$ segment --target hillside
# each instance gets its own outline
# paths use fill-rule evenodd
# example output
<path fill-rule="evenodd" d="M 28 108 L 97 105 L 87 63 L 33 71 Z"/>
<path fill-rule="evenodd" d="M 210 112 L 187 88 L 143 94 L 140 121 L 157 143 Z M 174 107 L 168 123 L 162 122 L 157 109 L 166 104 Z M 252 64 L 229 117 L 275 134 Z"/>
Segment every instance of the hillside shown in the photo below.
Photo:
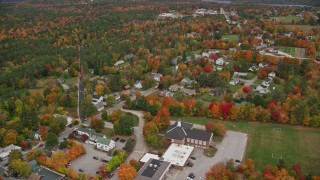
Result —
<path fill-rule="evenodd" d="M 255 3 L 268 4 L 272 4 L 289 5 L 302 5 L 315 6 L 319 7 L 320 5 L 320 1 L 310 0 L 234 0 L 234 2 L 242 2 Z"/>

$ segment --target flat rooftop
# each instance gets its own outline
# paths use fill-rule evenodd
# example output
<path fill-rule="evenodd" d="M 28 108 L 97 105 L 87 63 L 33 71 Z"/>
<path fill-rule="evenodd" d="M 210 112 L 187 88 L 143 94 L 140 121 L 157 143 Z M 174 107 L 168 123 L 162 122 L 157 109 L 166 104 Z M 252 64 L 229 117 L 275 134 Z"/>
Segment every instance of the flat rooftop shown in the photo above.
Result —
<path fill-rule="evenodd" d="M 154 159 L 159 160 L 160 157 L 157 155 L 150 153 L 145 153 L 144 155 L 140 160 L 140 162 L 145 163 L 149 161 L 149 159 L 152 159 L 150 158 Z"/>
<path fill-rule="evenodd" d="M 162 157 L 163 157 L 163 160 L 169 162 L 173 165 L 182 166 L 184 166 L 186 162 L 190 156 L 193 151 L 194 147 L 189 146 L 185 145 L 183 145 L 172 143 L 170 146 L 167 150 Z"/>
<path fill-rule="evenodd" d="M 159 160 L 153 159 L 151 157 L 147 163 L 146 162 L 138 172 L 136 177 L 134 178 L 137 180 L 155 180 L 162 179 L 170 167 L 172 163 Z"/>

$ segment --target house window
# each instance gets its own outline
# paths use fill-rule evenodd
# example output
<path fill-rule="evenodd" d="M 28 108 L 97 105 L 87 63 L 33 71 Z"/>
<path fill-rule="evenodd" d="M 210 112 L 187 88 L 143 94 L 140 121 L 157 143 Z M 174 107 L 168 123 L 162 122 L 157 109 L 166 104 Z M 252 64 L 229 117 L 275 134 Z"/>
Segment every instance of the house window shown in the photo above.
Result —
<path fill-rule="evenodd" d="M 174 142 L 174 139 L 171 139 L 171 142 Z"/>
<path fill-rule="evenodd" d="M 187 142 L 190 142 L 190 138 L 187 138 Z"/>
<path fill-rule="evenodd" d="M 206 141 L 203 141 L 203 145 L 206 145 Z"/>
<path fill-rule="evenodd" d="M 199 140 L 199 144 L 202 145 L 202 140 Z"/>
<path fill-rule="evenodd" d="M 191 139 L 191 143 L 194 143 L 194 139 Z"/>
<path fill-rule="evenodd" d="M 195 144 L 198 144 L 198 140 L 195 140 Z"/>

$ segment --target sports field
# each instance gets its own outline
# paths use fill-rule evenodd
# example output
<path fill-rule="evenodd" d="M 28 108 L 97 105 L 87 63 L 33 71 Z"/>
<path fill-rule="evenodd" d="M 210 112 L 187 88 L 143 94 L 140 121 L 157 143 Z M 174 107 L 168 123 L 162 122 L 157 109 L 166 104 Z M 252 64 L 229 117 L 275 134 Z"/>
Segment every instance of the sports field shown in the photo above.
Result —
<path fill-rule="evenodd" d="M 286 23 L 290 23 L 294 22 L 294 23 L 298 22 L 302 20 L 302 18 L 297 16 L 280 16 L 278 17 L 271 17 L 272 20 L 277 21 L 283 22 Z"/>
<path fill-rule="evenodd" d="M 293 126 L 277 124 L 266 124 L 254 122 L 242 122 L 222 121 L 229 130 L 239 131 L 250 134 L 246 150 L 246 159 L 255 159 L 255 165 L 262 171 L 265 164 L 272 164 L 276 165 L 278 161 L 281 157 L 285 160 L 286 164 L 291 166 L 294 163 L 299 163 L 302 167 L 303 173 L 310 173 L 318 175 L 320 174 L 320 135 L 320 128 L 308 128 L 297 126 Z M 175 120 L 179 119 L 183 121 L 198 124 L 204 124 L 209 121 L 217 121 L 212 119 L 197 117 L 171 117 L 171 120 Z"/>
<path fill-rule="evenodd" d="M 222 40 L 224 40 L 230 42 L 235 41 L 239 41 L 239 37 L 236 35 L 224 35 L 223 37 L 222 35 Z"/>

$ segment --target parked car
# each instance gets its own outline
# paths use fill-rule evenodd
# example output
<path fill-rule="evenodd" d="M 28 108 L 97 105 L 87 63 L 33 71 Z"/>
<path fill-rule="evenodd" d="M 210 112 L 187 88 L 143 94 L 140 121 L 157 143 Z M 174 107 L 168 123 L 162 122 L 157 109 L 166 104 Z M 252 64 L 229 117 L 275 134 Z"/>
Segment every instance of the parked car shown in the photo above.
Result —
<path fill-rule="evenodd" d="M 190 173 L 188 177 L 189 177 L 193 179 L 195 178 L 195 177 L 194 173 Z"/>
<path fill-rule="evenodd" d="M 235 162 L 240 163 L 241 163 L 241 161 L 237 159 L 236 158 Z"/>
<path fill-rule="evenodd" d="M 120 142 L 123 143 L 126 141 L 124 139 L 120 139 Z"/>
<path fill-rule="evenodd" d="M 194 180 L 190 177 L 187 177 L 186 180 Z"/>
<path fill-rule="evenodd" d="M 95 156 L 93 156 L 93 159 L 98 160 L 99 158 Z"/>
<path fill-rule="evenodd" d="M 188 163 L 187 164 L 188 167 L 193 167 L 193 163 L 190 162 Z"/>
<path fill-rule="evenodd" d="M 114 175 L 114 173 L 110 173 L 112 174 L 109 174 L 108 178 L 112 178 Z"/>
<path fill-rule="evenodd" d="M 43 145 L 43 143 L 42 143 L 38 145 L 38 147 L 42 147 Z"/>
<path fill-rule="evenodd" d="M 115 139 L 116 143 L 119 139 L 119 137 L 115 138 Z"/>
<path fill-rule="evenodd" d="M 85 172 L 85 170 L 81 168 L 78 170 L 81 172 Z"/>
<path fill-rule="evenodd" d="M 193 160 L 196 160 L 196 157 L 189 157 Z"/>

